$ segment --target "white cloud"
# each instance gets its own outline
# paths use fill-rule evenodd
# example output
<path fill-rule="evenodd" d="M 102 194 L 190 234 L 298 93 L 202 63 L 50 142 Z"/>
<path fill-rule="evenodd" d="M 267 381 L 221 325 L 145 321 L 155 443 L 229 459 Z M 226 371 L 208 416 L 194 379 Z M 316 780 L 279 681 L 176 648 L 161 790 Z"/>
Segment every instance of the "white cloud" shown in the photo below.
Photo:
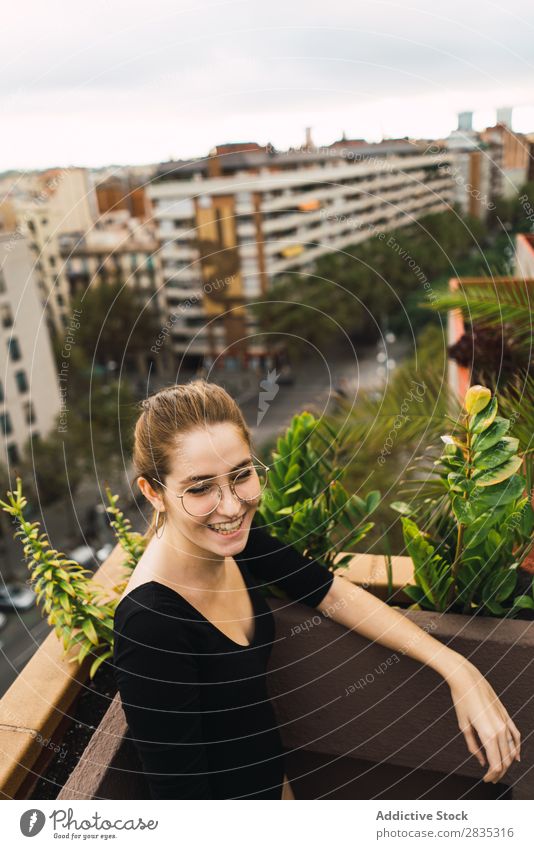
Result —
<path fill-rule="evenodd" d="M 312 125 L 317 143 L 329 143 L 344 129 L 349 135 L 377 138 L 383 135 L 443 135 L 454 127 L 456 111 L 470 108 L 490 115 L 498 105 L 518 105 L 516 129 L 528 130 L 532 114 L 532 14 L 529 3 L 512 0 L 503 8 L 480 1 L 452 0 L 443 8 L 428 0 L 408 0 L 409 4 L 384 1 L 340 0 L 314 6 L 304 0 L 261 2 L 257 0 L 234 0 L 196 5 L 159 0 L 151 5 L 135 0 L 72 5 L 62 0 L 26 3 L 24 20 L 13 5 L 3 13 L 3 30 L 11 33 L 0 58 L 0 109 L 3 129 L 0 169 L 42 167 L 55 164 L 97 165 L 112 162 L 147 162 L 174 156 L 203 155 L 215 143 L 243 139 L 269 141 L 280 147 L 301 143 L 305 126 Z"/>

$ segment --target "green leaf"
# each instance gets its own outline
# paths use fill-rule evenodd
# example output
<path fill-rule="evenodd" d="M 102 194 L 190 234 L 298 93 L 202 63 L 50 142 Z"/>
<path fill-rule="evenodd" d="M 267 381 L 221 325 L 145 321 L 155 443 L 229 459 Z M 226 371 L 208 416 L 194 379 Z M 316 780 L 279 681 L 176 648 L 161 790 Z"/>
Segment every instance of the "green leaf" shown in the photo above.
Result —
<path fill-rule="evenodd" d="M 89 673 L 89 677 L 92 679 L 99 667 L 105 660 L 113 655 L 113 651 L 110 650 L 97 657 L 91 666 Z"/>
<path fill-rule="evenodd" d="M 478 413 L 486 408 L 490 402 L 491 396 L 491 390 L 481 385 L 473 385 L 467 390 L 464 401 L 464 407 L 471 416 Z"/>
<path fill-rule="evenodd" d="M 513 501 L 521 496 L 525 488 L 525 481 L 521 476 L 516 474 L 502 483 L 489 487 L 482 487 L 477 489 L 476 494 L 476 498 L 477 502 L 482 504 L 489 508 L 493 506 L 503 506 Z"/>
<path fill-rule="evenodd" d="M 454 496 L 451 500 L 451 505 L 455 516 L 460 524 L 467 525 L 474 521 L 476 517 L 470 504 L 467 500 Z"/>
<path fill-rule="evenodd" d="M 379 491 L 375 490 L 367 494 L 366 501 L 366 509 L 368 514 L 372 513 L 378 506 L 380 502 L 381 496 Z"/>
<path fill-rule="evenodd" d="M 477 470 L 489 470 L 501 465 L 508 461 L 515 454 L 515 449 L 510 451 L 506 450 L 501 450 L 496 446 L 474 456 L 474 464 Z M 519 441 L 515 440 L 516 444 Z"/>
<path fill-rule="evenodd" d="M 299 478 L 300 474 L 300 465 L 297 463 L 292 463 L 289 467 L 285 475 L 284 480 L 284 484 L 291 484 L 295 482 Z"/>
<path fill-rule="evenodd" d="M 534 599 L 529 596 L 525 595 L 516 596 L 513 601 L 513 606 L 522 609 L 529 609 L 534 610 Z"/>
<path fill-rule="evenodd" d="M 487 600 L 489 601 L 484 602 L 484 606 L 495 616 L 499 616 L 500 617 L 504 615 L 506 611 L 504 607 L 499 603 L 495 601 Z"/>
<path fill-rule="evenodd" d="M 516 473 L 522 465 L 522 458 L 518 456 L 510 458 L 504 463 L 495 469 L 485 472 L 480 475 L 477 472 L 473 479 L 478 487 L 486 487 L 501 483 Z"/>
<path fill-rule="evenodd" d="M 507 432 L 510 427 L 510 420 L 500 417 L 496 417 L 494 420 L 492 425 L 485 431 L 477 435 L 473 441 L 473 448 L 477 451 L 484 451 L 496 444 Z"/>
<path fill-rule="evenodd" d="M 403 588 L 403 592 L 411 599 L 416 603 L 420 604 L 426 599 L 425 594 L 421 587 L 414 585 L 408 585 Z"/>
<path fill-rule="evenodd" d="M 86 618 L 82 624 L 82 629 L 85 634 L 88 638 L 94 645 L 98 645 L 98 636 L 95 629 L 94 625 L 92 621 Z"/>
<path fill-rule="evenodd" d="M 498 403 L 496 397 L 493 397 L 489 404 L 480 412 L 475 415 L 470 417 L 469 426 L 471 433 L 478 434 L 488 429 L 493 422 L 496 416 L 498 408 Z"/>
<path fill-rule="evenodd" d="M 429 603 L 437 610 L 445 609 L 447 596 L 452 580 L 450 573 L 450 566 L 444 558 L 437 552 L 435 547 L 423 534 L 414 522 L 405 517 L 401 519 L 405 544 L 414 565 L 414 577 L 418 585 L 422 588 Z"/>
<path fill-rule="evenodd" d="M 294 513 L 295 507 L 289 506 L 287 506 L 276 511 L 276 515 L 290 515 Z"/>
<path fill-rule="evenodd" d="M 302 484 L 299 480 L 299 482 L 293 485 L 293 486 L 286 490 L 284 490 L 285 496 L 293 494 L 298 491 L 302 490 Z"/>
<path fill-rule="evenodd" d="M 415 511 L 412 506 L 405 502 L 401 501 L 395 501 L 390 504 L 390 508 L 402 515 L 407 516 L 413 516 Z"/>

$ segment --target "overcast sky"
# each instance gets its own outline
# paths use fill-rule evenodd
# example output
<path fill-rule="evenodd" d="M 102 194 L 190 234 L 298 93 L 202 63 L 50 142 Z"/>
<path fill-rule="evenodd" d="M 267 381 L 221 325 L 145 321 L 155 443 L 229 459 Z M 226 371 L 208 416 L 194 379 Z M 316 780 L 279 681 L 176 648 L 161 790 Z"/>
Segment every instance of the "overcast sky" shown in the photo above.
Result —
<path fill-rule="evenodd" d="M 311 126 L 315 143 L 327 144 L 345 134 L 377 141 L 384 136 L 442 136 L 455 127 L 457 111 L 474 110 L 476 128 L 494 122 L 496 106 L 514 106 L 514 130 L 534 131 L 534 4 L 529 0 L 467 0 L 386 2 L 382 0 L 235 0 L 208 2 L 204 0 L 85 0 L 32 0 L 23 4 L 11 3 L 3 6 L 0 60 L 0 169 L 75 165 L 96 166 L 112 163 L 138 164 L 206 154 L 212 145 L 250 139 L 280 148 L 302 144 L 305 126 Z"/>

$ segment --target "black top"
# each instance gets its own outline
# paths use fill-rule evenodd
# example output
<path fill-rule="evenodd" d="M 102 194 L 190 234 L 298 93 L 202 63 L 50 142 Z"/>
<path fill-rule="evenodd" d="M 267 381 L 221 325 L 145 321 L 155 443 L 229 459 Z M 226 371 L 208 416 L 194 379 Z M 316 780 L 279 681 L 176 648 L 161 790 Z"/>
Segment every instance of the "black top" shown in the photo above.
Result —
<path fill-rule="evenodd" d="M 179 593 L 154 580 L 135 587 L 117 604 L 114 621 L 114 672 L 132 740 L 139 755 L 153 799 L 281 799 L 284 770 L 284 754 L 274 712 L 267 693 L 266 670 L 274 637 L 274 617 L 259 587 L 275 584 L 291 598 L 315 608 L 329 591 L 334 575 L 323 565 L 276 540 L 264 530 L 252 524 L 245 549 L 234 557 L 246 584 L 255 613 L 255 633 L 248 647 L 235 642 L 207 619 Z"/>

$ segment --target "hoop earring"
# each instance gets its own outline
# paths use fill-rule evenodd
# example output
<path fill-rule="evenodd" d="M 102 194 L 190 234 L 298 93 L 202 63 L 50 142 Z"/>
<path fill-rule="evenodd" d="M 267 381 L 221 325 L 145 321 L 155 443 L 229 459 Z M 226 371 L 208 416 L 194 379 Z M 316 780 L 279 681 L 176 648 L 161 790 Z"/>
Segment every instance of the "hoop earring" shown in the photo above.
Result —
<path fill-rule="evenodd" d="M 158 527 L 160 512 L 161 511 L 157 511 L 156 518 L 156 520 L 154 528 L 154 533 L 157 538 L 161 538 L 166 521 L 166 512 L 163 513 L 164 517 L 163 524 L 162 522 L 161 528 Z M 160 533 L 157 532 L 160 531 Z"/>

